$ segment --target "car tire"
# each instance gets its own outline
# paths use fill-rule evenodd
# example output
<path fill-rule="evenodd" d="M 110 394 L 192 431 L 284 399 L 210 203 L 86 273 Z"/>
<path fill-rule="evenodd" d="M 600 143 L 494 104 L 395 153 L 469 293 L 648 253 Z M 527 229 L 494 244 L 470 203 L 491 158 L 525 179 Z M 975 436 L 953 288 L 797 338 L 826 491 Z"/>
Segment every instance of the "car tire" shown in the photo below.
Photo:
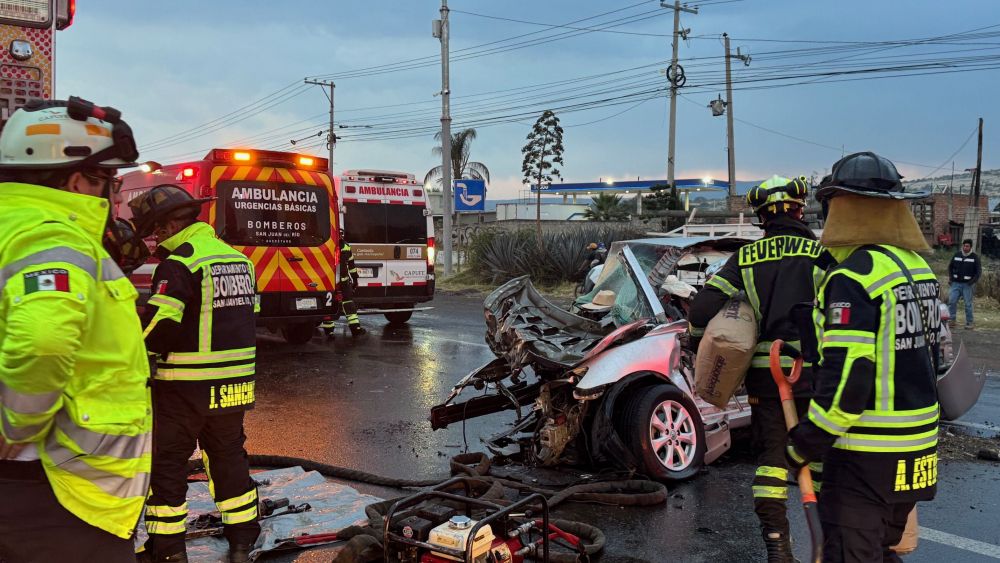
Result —
<path fill-rule="evenodd" d="M 400 311 L 383 313 L 385 317 L 390 324 L 403 324 L 407 322 L 411 317 L 413 312 L 411 309 L 406 311 Z"/>
<path fill-rule="evenodd" d="M 281 330 L 282 335 L 286 342 L 290 344 L 304 344 L 310 341 L 315 334 L 317 326 L 315 323 L 301 323 L 284 326 Z"/>
<path fill-rule="evenodd" d="M 678 481 L 690 478 L 697 474 L 703 466 L 706 447 L 704 427 L 700 414 L 691 399 L 674 385 L 659 384 L 639 389 L 625 401 L 624 409 L 619 411 L 619 425 L 623 440 L 637 458 L 642 472 L 649 477 L 661 481 Z"/>

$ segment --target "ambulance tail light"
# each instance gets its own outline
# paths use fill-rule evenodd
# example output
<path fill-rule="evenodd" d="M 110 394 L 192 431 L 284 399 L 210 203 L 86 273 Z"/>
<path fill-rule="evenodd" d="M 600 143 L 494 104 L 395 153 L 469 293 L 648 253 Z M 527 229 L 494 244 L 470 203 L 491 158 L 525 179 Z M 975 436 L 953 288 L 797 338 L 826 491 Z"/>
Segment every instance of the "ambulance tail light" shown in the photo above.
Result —
<path fill-rule="evenodd" d="M 75 18 L 76 8 L 76 0 L 58 0 L 56 3 L 56 9 L 55 26 L 57 30 L 63 30 L 71 26 Z"/>
<path fill-rule="evenodd" d="M 414 191 L 413 189 L 413 195 L 416 197 L 422 197 L 423 193 L 423 191 L 419 189 L 415 189 Z"/>
<path fill-rule="evenodd" d="M 356 187 L 351 185 L 349 185 L 344 187 L 345 192 L 348 193 L 356 193 Z"/>
<path fill-rule="evenodd" d="M 427 257 L 428 273 L 433 273 L 434 269 L 436 252 L 435 241 L 435 237 L 428 237 L 427 242 Z"/>
<path fill-rule="evenodd" d="M 183 180 L 185 181 L 190 180 L 194 180 L 197 176 L 199 170 L 195 167 L 185 167 L 181 169 L 181 170 L 176 180 Z"/>

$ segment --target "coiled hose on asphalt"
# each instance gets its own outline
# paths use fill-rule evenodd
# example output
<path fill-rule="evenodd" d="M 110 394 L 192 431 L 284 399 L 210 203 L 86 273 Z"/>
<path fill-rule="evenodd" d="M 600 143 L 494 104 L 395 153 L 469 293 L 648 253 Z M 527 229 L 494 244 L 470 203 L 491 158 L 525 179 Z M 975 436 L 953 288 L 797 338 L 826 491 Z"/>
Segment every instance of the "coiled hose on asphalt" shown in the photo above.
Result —
<path fill-rule="evenodd" d="M 571 486 L 558 491 L 488 475 L 493 461 L 482 452 L 456 455 L 449 462 L 451 476 L 463 475 L 480 484 L 475 492 L 478 498 L 506 505 L 505 487 L 524 493 L 539 493 L 547 498 L 550 510 L 565 502 L 580 502 L 624 506 L 649 506 L 665 503 L 668 496 L 667 488 L 660 482 L 634 479 L 592 482 Z M 315 471 L 327 477 L 393 488 L 425 488 L 441 484 L 446 478 L 416 480 L 391 478 L 362 471 L 344 468 L 296 457 L 250 454 L 248 458 L 251 466 L 266 467 L 290 467 L 299 466 L 308 471 Z M 398 498 L 368 505 L 365 510 L 370 522 L 368 527 L 351 527 L 339 532 L 338 537 L 349 540 L 333 563 L 358 563 L 383 560 L 382 526 L 389 509 Z M 550 561 L 557 563 L 578 563 L 600 552 L 607 541 L 602 531 L 588 524 L 563 520 L 552 520 L 553 524 L 564 531 L 580 537 L 585 555 L 550 552 Z"/>

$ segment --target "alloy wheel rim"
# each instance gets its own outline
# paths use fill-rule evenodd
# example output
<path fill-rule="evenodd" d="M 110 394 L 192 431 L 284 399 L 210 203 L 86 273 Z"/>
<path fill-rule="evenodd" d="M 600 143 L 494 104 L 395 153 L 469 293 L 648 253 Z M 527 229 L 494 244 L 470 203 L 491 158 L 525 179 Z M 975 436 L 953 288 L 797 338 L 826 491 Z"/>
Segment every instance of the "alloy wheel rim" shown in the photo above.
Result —
<path fill-rule="evenodd" d="M 666 400 L 654 407 L 649 423 L 649 436 L 652 449 L 658 461 L 667 469 L 671 471 L 682 471 L 692 464 L 697 447 L 697 436 L 695 422 L 685 405 L 673 400 Z"/>

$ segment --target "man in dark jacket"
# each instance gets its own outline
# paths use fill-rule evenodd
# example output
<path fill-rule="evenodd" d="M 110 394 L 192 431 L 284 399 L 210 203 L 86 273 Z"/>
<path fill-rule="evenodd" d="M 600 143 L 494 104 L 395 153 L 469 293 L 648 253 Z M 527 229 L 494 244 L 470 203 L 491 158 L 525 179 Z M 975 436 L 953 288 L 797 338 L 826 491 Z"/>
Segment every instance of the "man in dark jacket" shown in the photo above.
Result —
<path fill-rule="evenodd" d="M 213 227 L 197 220 L 201 205 L 210 200 L 196 199 L 178 186 L 164 185 L 154 187 L 131 201 L 138 237 L 155 236 L 160 260 L 154 274 L 144 322 L 147 348 L 158 359 L 153 384 L 154 445 L 150 495 L 146 502 L 145 523 L 150 539 L 146 545 L 148 560 L 157 563 L 186 563 L 185 526 L 187 515 L 187 462 L 198 443 L 201 448 L 210 490 L 216 503 L 230 548 L 229 563 L 245 563 L 259 534 L 257 489 L 249 474 L 243 426 L 245 412 L 254 406 L 255 344 L 256 281 L 253 265 L 245 256 L 217 238 Z"/>
<path fill-rule="evenodd" d="M 981 264 L 978 255 L 972 251 L 972 240 L 965 238 L 961 250 L 955 254 L 949 265 L 950 292 L 949 299 L 950 322 L 951 326 L 955 325 L 957 318 L 957 305 L 960 298 L 964 301 L 966 324 L 966 329 L 974 329 L 973 307 L 974 287 L 981 275 Z"/>
<path fill-rule="evenodd" d="M 814 300 L 814 281 L 817 274 L 816 261 L 822 251 L 814 234 L 802 220 L 808 186 L 805 178 L 790 179 L 774 176 L 748 192 L 747 201 L 763 223 L 765 234 L 763 238 L 742 248 L 730 258 L 720 272 L 711 278 L 692 304 L 689 319 L 691 335 L 696 338 L 701 336 L 707 324 L 729 300 L 744 291 L 755 312 L 759 325 L 759 342 L 745 381 L 752 409 L 752 435 L 758 466 L 753 483 L 754 507 L 760 521 L 769 563 L 789 563 L 793 561 L 786 510 L 788 467 L 785 460 L 786 427 L 777 388 L 769 371 L 769 349 L 775 338 L 798 345 L 798 329 L 791 317 L 792 306 Z M 795 388 L 798 411 L 804 413 L 811 395 L 811 371 L 807 366 Z M 790 367 L 793 359 L 782 356 L 782 365 Z M 815 464 L 817 474 L 822 470 Z"/>

